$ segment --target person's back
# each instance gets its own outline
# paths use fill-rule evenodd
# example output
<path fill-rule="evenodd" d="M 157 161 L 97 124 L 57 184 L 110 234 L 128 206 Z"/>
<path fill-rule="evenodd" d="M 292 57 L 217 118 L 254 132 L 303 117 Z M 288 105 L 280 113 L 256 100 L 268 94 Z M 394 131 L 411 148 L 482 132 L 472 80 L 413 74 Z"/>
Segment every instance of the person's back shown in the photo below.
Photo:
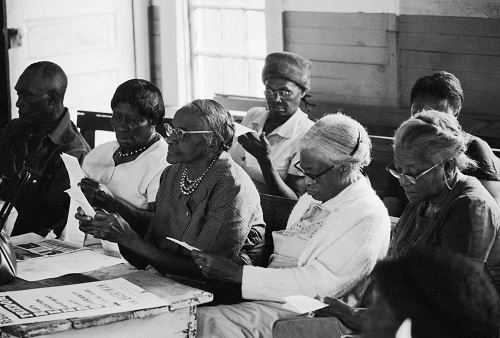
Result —
<path fill-rule="evenodd" d="M 70 119 L 69 112 L 64 106 L 63 100 L 68 80 L 62 69 L 54 63 L 44 61 L 30 65 L 19 78 L 15 88 L 18 94 L 16 105 L 19 109 L 19 119 L 12 120 L 0 133 L 0 173 L 2 177 L 0 193 L 2 199 L 6 199 L 13 190 L 18 179 L 26 170 L 32 174 L 31 180 L 24 187 L 15 205 L 18 215 L 12 235 L 34 232 L 44 236 L 52 230 L 59 236 L 65 225 L 69 206 L 69 196 L 63 192 L 69 188 L 69 177 L 59 154 L 63 152 L 75 157 L 81 162 L 90 149 L 88 145 Z"/>

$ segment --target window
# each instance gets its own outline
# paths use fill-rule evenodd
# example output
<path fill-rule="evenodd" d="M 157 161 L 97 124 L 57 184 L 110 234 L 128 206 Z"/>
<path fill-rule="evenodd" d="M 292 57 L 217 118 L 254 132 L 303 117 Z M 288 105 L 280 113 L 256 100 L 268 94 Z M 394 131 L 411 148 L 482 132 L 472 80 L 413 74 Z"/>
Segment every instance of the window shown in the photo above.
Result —
<path fill-rule="evenodd" d="M 212 98 L 215 93 L 246 96 L 263 97 L 261 74 L 266 53 L 265 0 L 191 0 L 189 10 L 193 94 L 193 98 Z"/>

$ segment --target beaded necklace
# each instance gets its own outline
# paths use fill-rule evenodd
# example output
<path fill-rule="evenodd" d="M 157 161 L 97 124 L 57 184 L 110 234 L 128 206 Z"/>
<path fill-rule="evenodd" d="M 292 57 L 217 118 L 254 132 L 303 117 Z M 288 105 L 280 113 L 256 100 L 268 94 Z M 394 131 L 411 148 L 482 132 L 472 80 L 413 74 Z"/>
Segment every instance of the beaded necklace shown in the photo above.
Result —
<path fill-rule="evenodd" d="M 143 152 L 160 139 L 160 137 L 158 133 L 155 133 L 155 136 L 144 146 L 138 149 L 128 152 L 124 152 L 120 149 L 118 153 L 119 156 L 123 158 L 123 157 L 127 157 L 138 153 L 142 153 Z"/>
<path fill-rule="evenodd" d="M 194 192 L 199 185 L 201 181 L 203 178 L 212 167 L 218 158 L 218 156 L 216 156 L 201 176 L 194 180 L 190 180 L 189 177 L 189 171 L 187 166 L 183 172 L 181 179 L 180 186 L 181 193 L 185 195 L 189 195 Z"/>

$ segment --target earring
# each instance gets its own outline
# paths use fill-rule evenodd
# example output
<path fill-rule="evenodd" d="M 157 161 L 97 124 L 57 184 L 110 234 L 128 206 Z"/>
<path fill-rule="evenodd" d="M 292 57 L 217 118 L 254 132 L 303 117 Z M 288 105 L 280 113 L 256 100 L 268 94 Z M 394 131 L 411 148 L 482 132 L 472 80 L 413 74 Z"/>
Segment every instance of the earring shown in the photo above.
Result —
<path fill-rule="evenodd" d="M 445 171 L 443 175 L 445 183 L 448 189 L 451 190 L 454 188 L 458 181 L 458 179 L 452 187 L 449 185 L 448 180 L 452 179 L 451 178 L 451 174 L 446 172 Z"/>

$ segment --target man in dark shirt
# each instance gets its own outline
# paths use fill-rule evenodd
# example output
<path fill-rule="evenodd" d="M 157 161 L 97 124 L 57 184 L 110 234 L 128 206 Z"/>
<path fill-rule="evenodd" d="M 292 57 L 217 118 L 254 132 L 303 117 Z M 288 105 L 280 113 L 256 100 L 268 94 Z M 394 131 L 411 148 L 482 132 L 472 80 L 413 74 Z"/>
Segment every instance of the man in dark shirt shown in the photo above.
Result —
<path fill-rule="evenodd" d="M 432 74 L 426 75 L 418 79 L 412 89 L 410 98 L 412 115 L 424 110 L 435 110 L 445 112 L 457 118 L 463 105 L 464 99 L 463 91 L 459 80 L 453 74 L 443 71 L 439 71 Z M 499 165 L 500 161 L 493 153 L 491 148 L 485 141 L 478 137 L 465 133 L 466 151 L 466 155 L 477 162 L 478 167 L 473 169 L 468 169 L 462 173 L 467 175 L 476 177 L 500 205 L 500 169 Z M 388 173 L 387 186 L 384 196 L 384 203 L 388 209 L 390 216 L 400 217 L 408 202 L 404 190 L 397 179 Z"/>
<path fill-rule="evenodd" d="M 26 170 L 34 174 L 22 191 L 20 197 L 14 205 L 19 213 L 11 235 L 17 235 L 32 232 L 45 236 L 52 230 L 58 237 L 64 228 L 67 218 L 69 206 L 69 197 L 64 191 L 69 188 L 69 177 L 59 153 L 63 152 L 76 157 L 80 163 L 91 149 L 70 119 L 70 115 L 63 102 L 67 84 L 66 73 L 57 65 L 47 60 L 30 65 L 21 75 L 15 87 L 18 97 L 16 105 L 19 109 L 19 118 L 11 121 L 0 133 L 0 198 L 5 200 L 13 188 L 17 180 Z"/>

